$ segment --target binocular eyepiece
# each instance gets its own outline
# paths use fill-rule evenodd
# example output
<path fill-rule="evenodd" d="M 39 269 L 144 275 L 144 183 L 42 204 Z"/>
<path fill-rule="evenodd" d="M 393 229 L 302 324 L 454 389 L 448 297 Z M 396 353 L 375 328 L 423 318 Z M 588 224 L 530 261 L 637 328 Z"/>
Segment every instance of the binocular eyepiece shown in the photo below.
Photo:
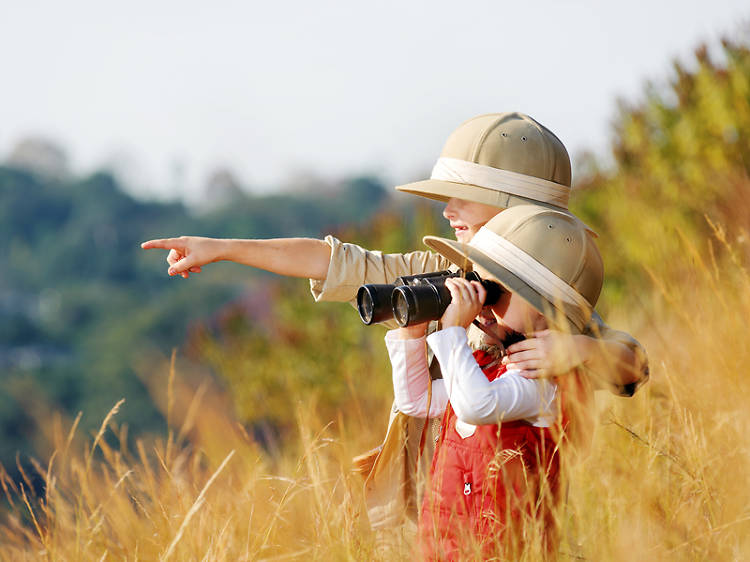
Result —
<path fill-rule="evenodd" d="M 357 306 L 359 314 L 364 324 L 369 325 L 394 318 L 398 325 L 402 327 L 440 318 L 450 303 L 451 297 L 449 290 L 445 287 L 445 280 L 454 277 L 464 277 L 469 280 L 480 281 L 487 292 L 484 305 L 491 305 L 497 302 L 504 290 L 497 282 L 481 279 L 476 272 L 453 272 L 446 270 L 397 278 L 393 284 L 367 284 L 360 287 L 357 294 Z"/>

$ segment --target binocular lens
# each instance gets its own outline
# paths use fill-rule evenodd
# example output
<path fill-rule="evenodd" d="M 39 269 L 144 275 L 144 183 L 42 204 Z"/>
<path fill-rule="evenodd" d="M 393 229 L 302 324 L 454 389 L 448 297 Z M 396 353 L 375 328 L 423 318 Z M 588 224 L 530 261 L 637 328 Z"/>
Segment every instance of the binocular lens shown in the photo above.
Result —
<path fill-rule="evenodd" d="M 373 304 L 371 295 L 367 291 L 363 291 L 362 298 L 358 293 L 358 310 L 360 314 L 361 319 L 366 325 L 370 325 L 372 323 L 373 311 Z"/>
<path fill-rule="evenodd" d="M 403 327 L 439 318 L 442 314 L 450 301 L 450 295 L 444 285 L 436 286 L 432 284 L 399 287 L 394 290 L 392 300 L 392 309 L 394 318 L 399 326 Z"/>
<path fill-rule="evenodd" d="M 393 302 L 392 300 L 394 318 L 400 327 L 408 325 L 409 307 L 404 294 L 396 289 L 393 295 Z"/>
<path fill-rule="evenodd" d="M 381 284 L 369 284 L 360 287 L 357 294 L 357 306 L 360 317 L 365 325 L 369 325 L 387 320 L 392 317 L 393 313 L 391 306 L 391 296 L 393 289 L 393 285 Z"/>
<path fill-rule="evenodd" d="M 431 273 L 401 277 L 396 280 L 398 284 L 367 284 L 360 287 L 357 294 L 357 309 L 364 324 L 369 325 L 394 318 L 398 325 L 402 327 L 440 318 L 451 301 L 450 293 L 445 286 L 445 279 L 460 276 L 463 272 L 442 271 Z M 497 282 L 482 279 L 474 272 L 467 272 L 464 278 L 474 281 L 480 281 L 487 291 L 484 305 L 491 305 L 497 302 L 504 290 Z"/>

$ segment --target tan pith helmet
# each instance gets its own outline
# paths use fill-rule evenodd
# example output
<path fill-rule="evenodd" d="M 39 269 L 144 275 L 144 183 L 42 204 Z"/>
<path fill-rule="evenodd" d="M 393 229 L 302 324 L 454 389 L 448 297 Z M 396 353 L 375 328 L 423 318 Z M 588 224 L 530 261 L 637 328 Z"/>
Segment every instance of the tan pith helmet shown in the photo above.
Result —
<path fill-rule="evenodd" d="M 479 115 L 461 124 L 449 137 L 429 179 L 398 186 L 397 190 L 445 202 L 452 197 L 485 204 L 504 209 L 515 205 L 533 203 L 556 208 L 567 209 L 571 183 L 571 167 L 569 155 L 563 144 L 551 131 L 529 116 L 518 112 Z"/>
<path fill-rule="evenodd" d="M 518 294 L 559 329 L 568 329 L 574 333 L 581 333 L 590 319 L 601 290 L 604 272 L 602 259 L 592 235 L 583 223 L 567 212 L 534 205 L 518 205 L 501 212 L 485 224 L 468 244 L 448 239 L 431 236 L 424 237 L 423 242 L 463 269 L 471 262 L 482 276 L 489 275 L 510 291 Z"/>

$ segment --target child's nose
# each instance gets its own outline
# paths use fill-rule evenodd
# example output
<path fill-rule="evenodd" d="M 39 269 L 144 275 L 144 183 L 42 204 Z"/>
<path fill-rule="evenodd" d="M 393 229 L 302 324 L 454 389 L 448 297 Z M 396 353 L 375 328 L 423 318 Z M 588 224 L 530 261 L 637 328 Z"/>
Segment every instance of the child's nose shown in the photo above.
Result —
<path fill-rule="evenodd" d="M 447 203 L 443 213 L 444 218 L 450 220 L 456 217 L 456 207 L 457 207 L 455 198 L 451 198 Z"/>

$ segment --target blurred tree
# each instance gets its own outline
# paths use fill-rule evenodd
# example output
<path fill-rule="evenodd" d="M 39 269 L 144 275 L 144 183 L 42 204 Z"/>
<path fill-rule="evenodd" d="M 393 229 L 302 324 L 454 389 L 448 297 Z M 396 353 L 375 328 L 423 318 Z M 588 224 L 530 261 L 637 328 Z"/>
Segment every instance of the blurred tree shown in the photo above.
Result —
<path fill-rule="evenodd" d="M 18 142 L 11 151 L 7 159 L 7 165 L 30 171 L 40 175 L 47 179 L 65 179 L 69 174 L 69 166 L 67 154 L 61 146 L 49 139 L 38 137 L 29 137 Z"/>
<path fill-rule="evenodd" d="M 359 178 L 321 188 L 324 198 L 316 194 L 257 196 L 239 192 L 231 205 L 194 217 L 181 204 L 142 202 L 123 192 L 113 174 L 100 172 L 84 178 L 55 179 L 19 168 L 0 167 L 0 366 L 0 396 L 0 435 L 13 436 L 0 440 L 0 461 L 9 465 L 20 445 L 24 454 L 31 453 L 37 441 L 28 437 L 34 430 L 32 413 L 60 408 L 72 416 L 82 409 L 84 432 L 99 423 L 112 405 L 123 396 L 128 402 L 118 418 L 131 426 L 132 435 L 160 428 L 162 421 L 134 367 L 153 351 L 163 355 L 183 343 L 188 333 L 240 306 L 271 277 L 229 264 L 216 264 L 188 282 L 167 277 L 163 253 L 142 251 L 138 244 L 145 239 L 188 233 L 220 236 L 263 237 L 298 235 L 318 236 L 351 223 L 363 224 L 389 200 L 382 184 L 373 178 Z M 311 312 L 305 283 L 295 282 L 280 293 L 267 296 L 290 302 L 273 305 L 276 325 L 295 324 L 284 329 L 279 350 L 291 350 L 293 340 L 309 339 L 306 350 L 325 342 L 307 336 L 307 327 L 325 325 L 324 334 L 357 322 L 356 313 L 336 305 L 330 315 L 317 308 Z M 321 398 L 328 409 L 341 404 L 347 391 L 337 382 L 321 377 L 322 370 L 304 362 L 302 348 L 293 351 L 307 374 L 300 375 L 285 371 L 285 389 L 296 376 L 302 376 L 301 388 L 323 388 Z M 270 346 L 269 334 L 253 325 L 244 339 L 234 339 L 239 349 L 257 350 L 257 362 L 270 370 L 279 355 L 264 357 L 262 350 Z M 374 226 L 388 221 L 389 230 L 401 231 L 401 220 L 382 218 Z M 269 383 L 271 402 L 289 399 Z M 358 348 L 361 334 L 351 334 L 350 351 Z M 293 311 L 299 309 L 300 320 L 295 323 Z M 402 234 L 388 232 L 394 241 Z M 330 356 L 324 367 L 338 358 Z M 28 412 L 21 420 L 16 413 Z M 249 315 L 242 322 L 254 322 Z"/>
<path fill-rule="evenodd" d="M 206 180 L 203 191 L 203 204 L 200 206 L 205 209 L 212 210 L 220 209 L 231 205 L 236 201 L 243 199 L 245 194 L 241 185 L 235 173 L 227 167 L 219 167 L 210 172 Z"/>
<path fill-rule="evenodd" d="M 734 232 L 740 241 L 746 240 L 745 230 L 750 222 L 750 206 L 747 202 L 750 185 L 750 51 L 747 44 L 723 40 L 722 45 L 722 63 L 712 60 L 705 46 L 695 50 L 695 66 L 692 70 L 679 62 L 674 62 L 674 74 L 667 86 L 648 85 L 644 101 L 633 104 L 620 101 L 612 146 L 614 166 L 603 168 L 591 156 L 584 162 L 588 175 L 577 184 L 573 210 L 600 232 L 599 242 L 606 260 L 609 289 L 626 284 L 641 288 L 646 277 L 644 270 L 678 269 L 692 266 L 689 260 L 674 259 L 681 253 L 681 237 L 701 245 L 712 230 L 704 216 Z"/>
<path fill-rule="evenodd" d="M 382 408 L 392 393 L 389 364 L 383 340 L 384 332 L 381 326 L 364 327 L 354 307 L 334 303 L 317 304 L 312 301 L 307 281 L 287 279 L 250 288 L 243 298 L 227 305 L 208 322 L 197 327 L 190 337 L 188 351 L 196 359 L 206 361 L 228 386 L 240 418 L 254 427 L 270 428 L 272 435 L 286 436 L 295 423 L 294 413 L 298 401 L 314 402 L 323 420 L 335 420 L 339 412 L 381 419 L 384 427 L 389 413 Z M 356 226 L 351 225 L 335 233 L 343 239 L 388 252 L 400 252 L 423 248 L 421 237 L 428 233 L 441 233 L 445 227 L 434 202 L 413 198 L 408 206 L 392 208 L 377 215 L 371 222 Z M 379 190 L 379 184 L 369 185 L 364 181 L 351 187 L 353 192 Z"/>

